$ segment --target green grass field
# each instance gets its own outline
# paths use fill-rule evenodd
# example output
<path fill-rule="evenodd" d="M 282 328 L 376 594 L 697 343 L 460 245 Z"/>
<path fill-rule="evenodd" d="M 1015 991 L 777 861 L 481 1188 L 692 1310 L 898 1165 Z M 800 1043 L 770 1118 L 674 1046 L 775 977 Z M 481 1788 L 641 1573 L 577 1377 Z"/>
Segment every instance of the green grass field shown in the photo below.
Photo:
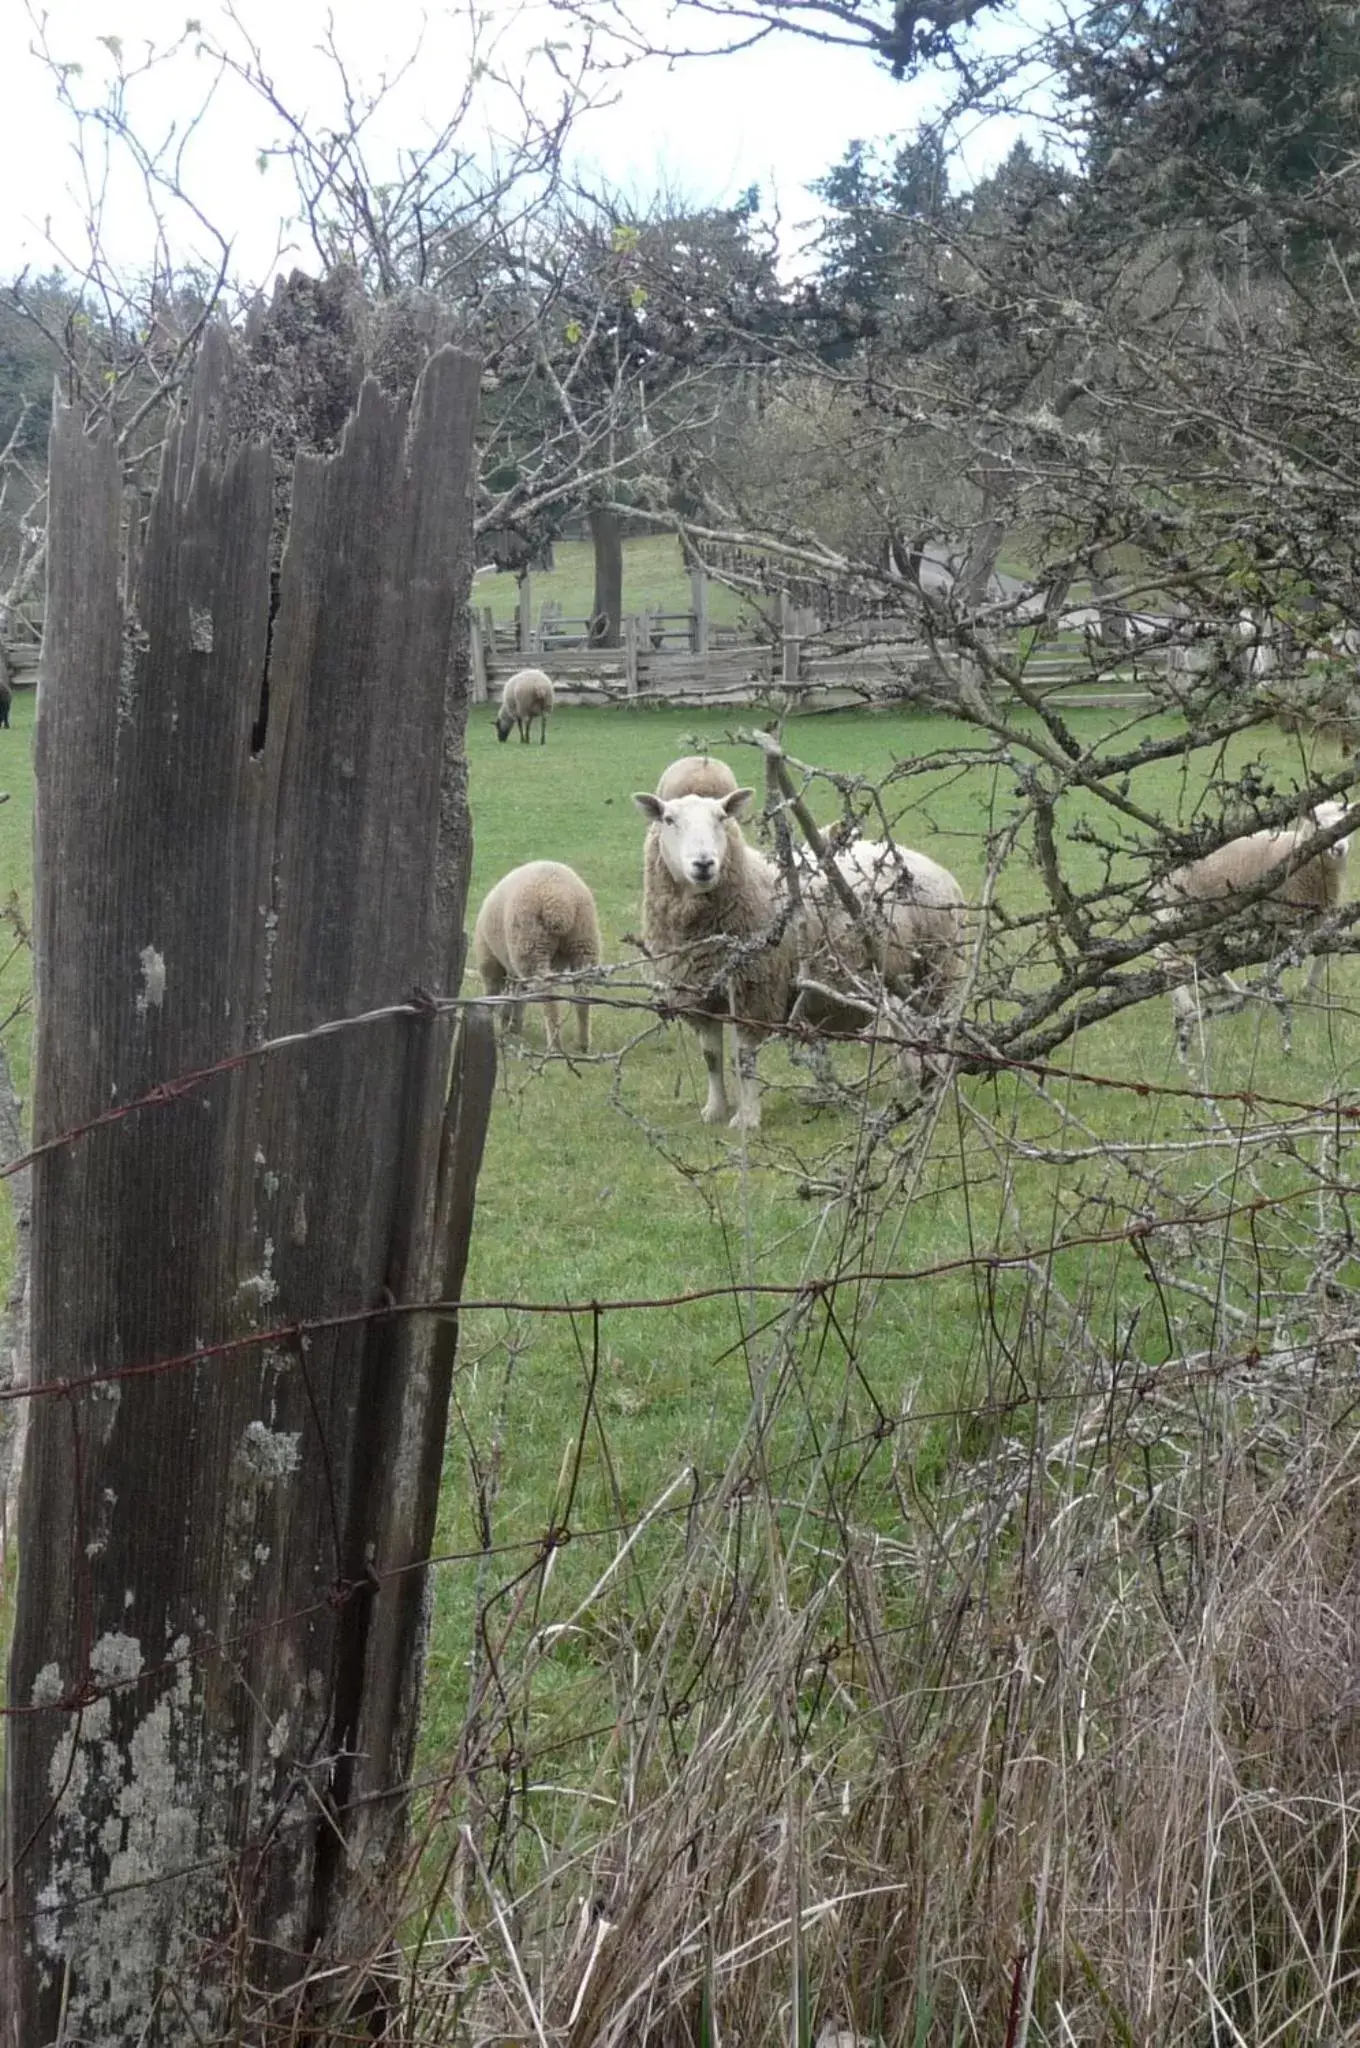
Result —
<path fill-rule="evenodd" d="M 502 1060 L 467 1284 L 470 1298 L 545 1303 L 662 1297 L 741 1282 L 788 1281 L 862 1262 L 917 1267 L 1088 1229 L 1138 1198 L 1140 1183 L 1116 1164 L 1072 1174 L 998 1153 L 1005 1132 L 1051 1148 L 1078 1117 L 1101 1142 L 1167 1143 L 1186 1119 L 1184 1102 L 1073 1088 L 1065 1103 L 1018 1082 L 964 1081 L 908 1209 L 867 1226 L 828 1192 L 859 1140 L 853 1117 L 817 1106 L 809 1074 L 776 1045 L 764 1050 L 765 1125 L 749 1143 L 699 1123 L 703 1067 L 692 1034 L 638 1010 L 598 1008 L 591 1059 L 544 1059 L 539 1018 Z M 578 1525 L 612 1524 L 637 1512 L 686 1464 L 711 1473 L 724 1463 L 747 1425 L 768 1349 L 752 1331 L 772 1310 L 754 1298 L 718 1299 L 664 1312 L 620 1311 L 590 1322 L 497 1309 L 468 1314 L 444 1497 L 440 1548 L 462 1554 L 473 1544 L 475 1503 L 468 1480 L 496 1440 L 495 1540 L 516 1543 L 563 1513 L 567 1471 Z M 760 766 L 754 749 L 728 743 L 741 715 L 559 709 L 546 747 L 497 744 L 488 712 L 473 711 L 468 738 L 475 849 L 468 927 L 489 884 L 524 859 L 552 856 L 577 867 L 597 894 L 607 961 L 636 959 L 644 822 L 631 801 L 677 753 L 709 745 L 749 780 Z M 837 1412 L 857 1372 L 856 1428 L 873 1406 L 952 1405 L 979 1359 L 977 1276 L 964 1268 L 920 1286 L 878 1289 L 849 1363 L 844 1341 L 823 1347 L 824 1405 Z M 1282 1059 L 1275 1019 L 1259 1007 L 1213 1026 L 1212 1080 L 1317 1098 L 1357 1085 L 1350 962 L 1331 964 L 1331 1009 L 1297 1017 L 1293 1058 Z M 986 840 L 1017 804 L 1011 775 L 949 766 L 901 784 L 893 821 L 898 839 L 940 857 L 973 892 L 983 876 Z M 869 780 L 958 743 L 950 721 L 918 715 L 857 713 L 789 721 L 785 741 L 793 756 Z M 1179 1085 L 1165 1004 L 1148 1004 L 1072 1041 L 1057 1065 Z M 31 913 L 32 693 L 16 698 L 0 814 L 0 890 L 25 922 Z M 25 1100 L 29 1081 L 28 954 L 8 947 L 0 988 L 11 1067 Z M 465 1655 L 473 1578 L 453 1568 L 442 1574 L 435 1672 L 454 1672 Z M 1145 1282 L 1136 1256 L 1123 1246 L 1094 1274 L 1084 1254 L 1069 1260 L 1069 1276 L 1111 1313 Z M 1140 778 L 1140 800 L 1184 821 L 1203 794 L 1175 759 Z M 1023 846 L 1004 876 L 1002 907 L 1019 916 L 1042 899 Z M 1300 772 L 1296 741 L 1256 736 L 1236 750 L 1241 760 L 1263 751 L 1281 779 Z M 461 1711 L 461 1687 L 432 1688 L 433 1730 Z M 1094 740 L 1108 714 L 1074 714 L 1077 735 Z M 646 986 L 634 971 L 617 991 L 640 1005 Z M 829 818 L 835 802 L 823 784 L 814 800 Z M 893 1096 L 886 1079 L 869 1092 L 879 1107 Z M 580 1441 L 588 1388 L 593 1432 Z"/>
<path fill-rule="evenodd" d="M 1138 1198 L 1140 1183 L 1109 1160 L 1097 1175 L 999 1156 L 1002 1133 L 1051 1149 L 1078 1118 L 1100 1142 L 1168 1143 L 1190 1113 L 1182 1101 L 1073 1088 L 1065 1102 L 1016 1082 L 963 1081 L 909 1208 L 867 1227 L 828 1193 L 859 1139 L 853 1117 L 815 1105 L 809 1075 L 775 1045 L 764 1050 L 765 1125 L 749 1143 L 699 1123 L 703 1068 L 692 1034 L 633 1009 L 597 1009 L 591 1059 L 544 1059 L 539 1018 L 502 1060 L 467 1284 L 470 1298 L 544 1303 L 661 1297 L 740 1282 L 789 1281 L 867 1260 L 912 1268 L 1089 1228 Z M 564 1471 L 574 1470 L 574 1520 L 610 1524 L 642 1507 L 685 1463 L 711 1471 L 725 1462 L 751 1413 L 752 1387 L 768 1360 L 752 1328 L 770 1308 L 732 1297 L 665 1311 L 611 1312 L 595 1331 L 587 1322 L 491 1309 L 467 1316 L 440 1544 L 460 1553 L 473 1541 L 468 1473 L 496 1437 L 496 1540 L 515 1542 L 561 1513 Z M 678 753 L 709 744 L 749 779 L 758 766 L 755 750 L 725 743 L 739 716 L 560 709 L 546 746 L 497 745 L 488 713 L 473 712 L 468 738 L 476 856 L 467 925 L 490 883 L 525 858 L 562 858 L 582 872 L 598 898 L 607 961 L 636 958 L 643 821 L 630 800 Z M 880 1289 L 854 1347 L 859 1409 L 953 1402 L 978 1359 L 977 1276 L 963 1269 L 921 1286 Z M 1331 963 L 1331 1008 L 1297 1017 L 1293 1058 L 1283 1059 L 1274 1018 L 1258 1006 L 1212 1027 L 1212 1081 L 1315 1098 L 1357 1086 L 1352 964 Z M 971 892 L 983 874 L 986 838 L 1017 803 L 1011 777 L 953 766 L 904 783 L 896 836 L 941 858 Z M 948 720 L 866 712 L 789 721 L 785 741 L 793 756 L 869 779 L 958 742 Z M 1179 1085 L 1165 1004 L 1148 1004 L 1073 1040 L 1057 1065 Z M 31 915 L 32 693 L 16 698 L 0 811 L 0 890 L 23 922 Z M 26 1100 L 29 1081 L 28 955 L 21 943 L 7 947 L 1 989 L 11 1069 Z M 435 1670 L 454 1670 L 464 1654 L 471 1577 L 444 1573 Z M 1112 1252 L 1097 1280 L 1075 1253 L 1070 1271 L 1115 1314 L 1124 1288 L 1144 1287 L 1139 1261 L 1127 1247 Z M 1184 820 L 1202 795 L 1175 760 L 1141 778 L 1140 800 Z M 1041 888 L 1022 847 L 1004 876 L 1002 905 L 1015 916 L 1039 904 Z M 1297 742 L 1255 736 L 1238 754 L 1262 753 L 1282 778 L 1298 772 Z M 823 1352 L 829 1406 L 846 1401 L 847 1346 L 839 1340 Z M 1074 714 L 1078 735 L 1094 739 L 1106 713 Z M 588 1385 L 596 1432 L 577 1453 Z M 646 988 L 634 972 L 618 991 L 639 1004 Z M 893 1093 L 886 1079 L 869 1092 L 880 1107 Z"/>
<path fill-rule="evenodd" d="M 703 1066 L 691 1034 L 601 1008 L 591 1061 L 543 1060 L 539 1021 L 504 1061 L 481 1186 L 467 1293 L 471 1298 L 560 1302 L 672 1296 L 720 1283 L 783 1281 L 862 1265 L 914 1269 L 1119 1226 L 1153 1197 L 1143 1161 L 1203 1119 L 1182 1099 L 968 1079 L 943 1112 L 925 1170 L 871 1220 L 831 1191 L 860 1137 L 853 1117 L 813 1106 L 808 1075 L 775 1046 L 761 1056 L 767 1087 L 763 1129 L 748 1144 L 699 1124 Z M 493 1540 L 527 1543 L 553 1521 L 603 1528 L 634 1517 L 687 1465 L 712 1479 L 751 1435 L 783 1338 L 760 1330 L 773 1308 L 755 1296 L 573 1320 L 488 1309 L 466 1317 L 456 1426 L 446 1474 L 440 1548 L 464 1554 L 487 1526 L 487 1471 L 494 1468 Z M 759 767 L 755 750 L 723 743 L 739 716 L 561 710 L 546 748 L 498 747 L 483 715 L 469 735 L 476 862 L 468 922 L 487 886 L 522 859 L 552 856 L 577 867 L 597 894 L 608 961 L 625 960 L 640 922 L 641 818 L 629 800 L 674 756 L 706 741 L 748 780 Z M 933 1280 L 870 1289 L 858 1306 L 859 1328 L 830 1335 L 770 1430 L 770 1453 L 795 1468 L 836 1440 L 857 1440 L 881 1413 L 955 1408 L 983 1371 L 988 1283 L 966 1264 Z M 1357 1085 L 1351 964 L 1331 964 L 1332 1009 L 1297 1017 L 1293 1057 L 1282 1058 L 1275 1018 L 1258 1005 L 1211 1028 L 1212 1082 L 1318 1098 Z M 895 836 L 942 859 L 972 892 L 983 875 L 986 839 L 1017 803 L 1013 775 L 951 766 L 900 785 Z M 925 758 L 960 738 L 946 719 L 869 713 L 789 721 L 788 751 L 819 766 L 876 780 L 902 759 Z M 1079 1250 L 1054 1261 L 1054 1280 L 1105 1330 L 1133 1316 L 1139 1355 L 1156 1362 L 1169 1341 L 1148 1308 L 1147 1271 L 1125 1243 L 1103 1254 Z M 1056 1065 L 1180 1086 L 1166 1004 L 1152 1003 L 1077 1036 Z M 433 1742 L 457 1723 L 472 1603 L 486 1585 L 454 1565 L 442 1574 L 430 1727 Z M 1202 785 L 1176 760 L 1140 777 L 1139 801 L 1184 821 L 1202 801 Z M 1039 905 L 1041 886 L 1022 847 L 1006 871 L 1000 898 L 1015 917 Z M 1219 1182 L 1195 1152 L 1162 1175 L 1210 1209 Z M 557 1592 L 567 1601 L 587 1585 L 599 1552 L 581 1543 L 556 1562 Z M 1280 778 L 1298 773 L 1297 743 L 1257 736 L 1222 771 L 1263 752 Z M 1081 1133 L 1112 1156 L 1063 1170 L 1043 1158 Z M 994 1282 L 1002 1320 L 1021 1304 L 1030 1282 L 1018 1274 Z M 923 1470 L 942 1452 L 953 1424 L 922 1435 Z M 1078 737 L 1095 739 L 1108 713 L 1075 714 Z M 898 1513 L 891 1490 L 862 1504 L 871 1517 Z M 892 1099 L 887 1080 L 870 1088 L 871 1104 Z"/>

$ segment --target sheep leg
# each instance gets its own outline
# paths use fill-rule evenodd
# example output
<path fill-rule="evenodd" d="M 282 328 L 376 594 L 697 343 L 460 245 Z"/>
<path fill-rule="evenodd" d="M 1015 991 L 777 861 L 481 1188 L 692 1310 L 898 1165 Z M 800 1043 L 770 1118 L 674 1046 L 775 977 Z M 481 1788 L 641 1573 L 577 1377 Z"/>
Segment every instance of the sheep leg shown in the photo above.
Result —
<path fill-rule="evenodd" d="M 725 1087 L 723 1050 L 723 1025 L 718 1019 L 706 1019 L 695 1023 L 695 1028 L 701 1044 L 708 1080 L 707 1097 L 701 1113 L 702 1120 L 707 1123 L 725 1122 L 730 1112 Z"/>
<path fill-rule="evenodd" d="M 836 1083 L 835 1069 L 826 1040 L 817 1035 L 804 1042 L 792 1041 L 788 1048 L 791 1059 L 809 1069 L 816 1087 L 829 1098 L 835 1093 Z"/>
<path fill-rule="evenodd" d="M 506 994 L 509 978 L 500 962 L 490 959 L 486 959 L 479 963 L 479 970 L 485 992 L 490 997 L 502 997 Z M 512 1003 L 497 1003 L 495 1021 L 502 1038 L 509 1036 L 516 1027 L 512 1021 L 516 1013 L 517 1006 Z M 522 1017 L 522 1006 L 518 1006 L 519 1013 Z"/>
<path fill-rule="evenodd" d="M 532 719 L 518 719 L 517 721 L 521 743 L 529 745 L 531 738 L 531 729 Z"/>
<path fill-rule="evenodd" d="M 578 1048 L 583 1055 L 590 1051 L 590 1014 L 591 1006 L 588 1000 L 580 1000 L 575 1004 L 578 1032 Z"/>
<path fill-rule="evenodd" d="M 1183 1066 L 1189 1068 L 1191 1044 L 1197 1028 L 1201 1022 L 1199 1003 L 1193 986 L 1187 982 L 1172 988 L 1171 995 L 1177 1057 Z"/>
<path fill-rule="evenodd" d="M 560 1005 L 551 992 L 553 976 L 553 961 L 550 949 L 534 935 L 522 948 L 516 961 L 517 977 L 521 985 L 541 1000 L 544 1017 L 545 1033 L 548 1050 L 553 1053 L 561 1050 Z"/>
<path fill-rule="evenodd" d="M 1278 976 L 1272 976 L 1267 983 L 1265 991 L 1266 997 L 1275 1010 L 1279 1024 L 1282 1052 L 1286 1055 L 1292 1054 L 1292 1009 L 1290 1001 Z"/>
<path fill-rule="evenodd" d="M 749 1036 L 738 1027 L 736 1032 L 738 1107 L 730 1120 L 731 1128 L 745 1130 L 759 1129 L 760 1124 L 760 1093 L 757 1066 L 759 1040 Z"/>
<path fill-rule="evenodd" d="M 545 711 L 540 718 L 540 745 L 546 745 L 546 723 L 547 715 Z"/>

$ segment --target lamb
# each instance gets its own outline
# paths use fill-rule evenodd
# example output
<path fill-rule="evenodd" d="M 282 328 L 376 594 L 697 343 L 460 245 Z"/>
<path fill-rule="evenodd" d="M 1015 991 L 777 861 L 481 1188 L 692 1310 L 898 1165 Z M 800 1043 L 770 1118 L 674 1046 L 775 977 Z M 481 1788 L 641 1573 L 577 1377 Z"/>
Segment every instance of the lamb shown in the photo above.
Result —
<path fill-rule="evenodd" d="M 708 1078 L 704 1122 L 728 1117 L 722 1042 L 723 1020 L 733 1019 L 737 1044 L 737 1106 L 729 1121 L 735 1129 L 759 1127 L 758 1048 L 795 1010 L 818 1029 L 862 1029 L 868 1004 L 853 998 L 851 983 L 870 970 L 923 989 L 932 1003 L 958 976 L 942 962 L 947 951 L 962 959 L 961 894 L 943 869 L 939 903 L 904 900 L 918 886 L 902 852 L 890 863 L 854 853 L 839 857 L 865 911 L 861 921 L 853 920 L 824 877 L 810 881 L 801 907 L 794 903 L 777 868 L 746 844 L 737 820 L 754 793 L 741 787 L 724 797 L 635 795 L 634 801 L 651 821 L 644 854 L 643 932 L 661 990 L 700 1035 Z M 799 986 L 799 962 L 806 960 L 814 987 Z"/>
<path fill-rule="evenodd" d="M 706 755 L 691 755 L 676 760 L 665 769 L 657 785 L 656 796 L 664 802 L 686 795 L 696 795 L 713 798 L 723 798 L 734 792 L 738 786 L 736 776 L 727 764 Z"/>
<path fill-rule="evenodd" d="M 596 905 L 590 888 L 568 865 L 541 859 L 515 868 L 494 885 L 481 906 L 473 934 L 473 959 L 487 995 L 532 988 L 555 974 L 581 975 L 601 962 L 601 943 Z M 544 1003 L 548 1049 L 561 1050 L 560 1005 L 549 996 Z M 589 1052 L 589 1001 L 579 997 L 575 1002 L 580 1052 Z M 504 1029 L 507 1034 L 521 1031 L 525 1004 L 522 999 L 506 1005 Z"/>
<path fill-rule="evenodd" d="M 1316 835 L 1332 830 L 1347 816 L 1347 804 L 1331 799 L 1318 803 L 1313 812 L 1291 827 L 1244 835 L 1169 873 L 1154 889 L 1155 917 L 1164 926 L 1193 905 L 1219 901 L 1229 905 L 1225 915 L 1232 915 L 1232 900 L 1262 883 Z M 1288 873 L 1260 897 L 1241 907 L 1272 927 L 1301 933 L 1305 952 L 1309 925 L 1339 906 L 1344 896 L 1349 837 L 1340 837 Z M 1171 991 L 1178 1055 L 1185 1061 L 1200 1011 L 1193 981 L 1187 980 Z M 1185 960 L 1191 965 L 1203 932 L 1182 933 L 1157 949 L 1162 960 Z M 1306 986 L 1311 994 L 1322 971 L 1323 957 L 1314 953 Z M 1288 1012 L 1281 996 L 1275 999 L 1288 1049 Z"/>
<path fill-rule="evenodd" d="M 502 743 L 507 740 L 512 726 L 518 726 L 521 741 L 526 744 L 530 742 L 532 721 L 537 716 L 541 721 L 540 744 L 546 744 L 546 719 L 554 707 L 555 695 L 553 683 L 545 672 L 536 668 L 525 668 L 511 675 L 505 683 L 495 725 L 498 738 Z"/>

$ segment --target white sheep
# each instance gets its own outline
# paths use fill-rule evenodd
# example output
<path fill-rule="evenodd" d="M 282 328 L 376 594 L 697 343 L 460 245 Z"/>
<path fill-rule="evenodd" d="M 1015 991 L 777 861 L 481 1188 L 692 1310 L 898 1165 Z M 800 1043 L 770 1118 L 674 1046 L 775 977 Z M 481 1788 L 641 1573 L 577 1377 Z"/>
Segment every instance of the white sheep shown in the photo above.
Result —
<path fill-rule="evenodd" d="M 568 865 L 540 859 L 515 868 L 494 885 L 480 908 L 473 935 L 473 959 L 487 995 L 541 989 L 551 976 L 569 974 L 579 977 L 600 963 L 601 941 L 595 901 L 589 887 Z M 560 1050 L 560 1006 L 551 996 L 544 1003 L 546 1036 L 550 1050 Z M 582 1053 L 589 1051 L 589 1001 L 577 996 L 578 1043 Z M 504 1031 L 515 1034 L 522 1028 L 524 1001 L 506 1004 Z"/>
<path fill-rule="evenodd" d="M 1166 926 L 1194 905 L 1221 902 L 1226 905 L 1225 915 L 1232 915 L 1233 900 L 1262 883 L 1319 833 L 1333 830 L 1347 814 L 1347 804 L 1331 799 L 1319 803 L 1313 812 L 1290 827 L 1244 835 L 1169 873 L 1154 889 L 1155 917 Z M 1339 906 L 1344 897 L 1349 837 L 1341 837 L 1281 877 L 1275 886 L 1243 908 L 1275 931 L 1295 934 L 1289 951 L 1308 951 L 1309 926 Z M 1161 959 L 1185 963 L 1192 972 L 1171 994 L 1178 1054 L 1185 1060 L 1200 1011 L 1192 973 L 1197 947 L 1203 932 L 1182 933 L 1157 949 Z M 1306 986 L 1311 994 L 1323 969 L 1323 956 L 1314 953 Z M 1277 991 L 1275 998 L 1288 1048 L 1288 1008 Z M 1229 982 L 1228 986 L 1240 1004 L 1242 993 Z"/>
<path fill-rule="evenodd" d="M 721 799 L 690 795 L 670 800 L 639 792 L 633 800 L 651 821 L 644 850 L 643 926 L 645 940 L 661 990 L 699 1034 L 709 1081 L 702 1120 L 713 1123 L 728 1118 L 723 1055 L 723 1021 L 733 1018 L 737 1042 L 738 1107 L 730 1118 L 734 1128 L 755 1128 L 760 1123 L 756 1055 L 761 1040 L 784 1022 L 797 950 L 791 907 L 782 892 L 778 870 L 745 842 L 737 820 L 755 792 L 740 787 Z"/>
<path fill-rule="evenodd" d="M 951 998 L 965 970 L 965 899 L 955 876 L 930 856 L 894 843 L 859 839 L 835 853 L 837 868 L 853 889 L 862 915 L 853 921 L 808 848 L 799 848 L 796 857 L 809 878 L 806 891 L 810 920 L 815 918 L 824 953 L 829 940 L 837 967 L 870 974 L 910 991 L 913 1002 L 926 1012 L 939 1012 Z M 849 1030 L 853 1024 L 833 1024 L 820 1017 L 814 1004 L 803 1004 L 802 1015 L 826 1029 Z M 809 958 L 809 972 L 817 975 L 816 953 Z"/>
<path fill-rule="evenodd" d="M 540 742 L 545 745 L 547 717 L 554 707 L 555 695 L 553 683 L 543 670 L 530 667 L 513 673 L 505 683 L 495 724 L 498 740 L 507 741 L 512 726 L 517 726 L 523 743 L 530 743 L 532 720 L 537 716 L 541 721 Z"/>
<path fill-rule="evenodd" d="M 676 760 L 666 768 L 657 784 L 656 796 L 665 802 L 690 794 L 722 799 L 738 788 L 737 777 L 728 765 L 707 755 L 691 755 Z"/>
<path fill-rule="evenodd" d="M 757 1055 L 760 1043 L 795 1011 L 817 1029 L 863 1029 L 868 1004 L 856 994 L 874 982 L 910 986 L 935 1005 L 956 980 L 962 964 L 962 898 L 952 877 L 928 862 L 953 892 L 948 901 L 921 902 L 903 849 L 890 861 L 848 852 L 842 869 L 861 904 L 861 918 L 853 919 L 825 878 L 809 877 L 801 905 L 795 905 L 777 868 L 746 844 L 737 821 L 754 792 L 740 788 L 723 797 L 635 795 L 634 801 L 651 821 L 644 854 L 643 933 L 661 990 L 699 1034 L 709 1079 L 703 1119 L 713 1123 L 728 1116 L 722 1044 L 723 1021 L 732 1019 L 736 1034 L 738 1101 L 732 1127 L 757 1128 L 760 1120 Z M 959 965 L 943 963 L 948 949 Z"/>

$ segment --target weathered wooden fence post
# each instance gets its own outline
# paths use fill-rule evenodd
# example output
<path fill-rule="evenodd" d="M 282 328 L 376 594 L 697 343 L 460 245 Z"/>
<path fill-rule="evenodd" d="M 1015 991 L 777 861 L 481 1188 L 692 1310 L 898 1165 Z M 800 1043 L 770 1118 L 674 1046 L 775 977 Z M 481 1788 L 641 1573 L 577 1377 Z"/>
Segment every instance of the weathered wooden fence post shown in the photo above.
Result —
<path fill-rule="evenodd" d="M 471 703 L 484 704 L 488 699 L 487 650 L 478 614 L 475 610 L 470 613 L 469 628 L 470 649 L 469 655 L 470 693 Z"/>
<path fill-rule="evenodd" d="M 521 665 L 527 665 L 536 650 L 533 622 L 532 578 L 530 570 L 524 570 L 518 579 L 517 612 L 518 651 L 521 658 Z"/>
<path fill-rule="evenodd" d="M 709 585 L 707 571 L 702 561 L 695 561 L 690 571 L 692 618 L 692 650 L 695 654 L 706 655 L 709 649 Z"/>
<path fill-rule="evenodd" d="M 128 605 L 121 594 L 119 459 L 107 433 L 60 409 L 53 425 L 47 642 L 38 717 L 37 1035 L 32 1306 L 33 1405 L 20 1509 L 20 1574 L 10 1674 L 0 2039 L 14 2047 L 274 2039 L 266 2014 L 319 2012 L 314 2040 L 375 1992 L 389 1880 L 403 1853 L 432 1537 L 453 1358 L 454 1326 L 405 1305 L 459 1293 L 494 1064 L 489 1035 L 420 995 L 457 989 L 469 845 L 463 748 L 475 362 L 448 348 L 431 355 L 408 402 L 365 380 L 331 454 L 297 453 L 279 574 L 275 456 L 257 428 L 250 353 L 210 333 L 184 419 L 171 430 Z M 318 1037 L 316 1026 L 377 1011 L 389 1013 Z"/>
<path fill-rule="evenodd" d="M 636 698 L 639 693 L 640 645 L 640 626 L 638 618 L 630 614 L 624 621 L 625 679 L 626 693 L 629 698 Z"/>

